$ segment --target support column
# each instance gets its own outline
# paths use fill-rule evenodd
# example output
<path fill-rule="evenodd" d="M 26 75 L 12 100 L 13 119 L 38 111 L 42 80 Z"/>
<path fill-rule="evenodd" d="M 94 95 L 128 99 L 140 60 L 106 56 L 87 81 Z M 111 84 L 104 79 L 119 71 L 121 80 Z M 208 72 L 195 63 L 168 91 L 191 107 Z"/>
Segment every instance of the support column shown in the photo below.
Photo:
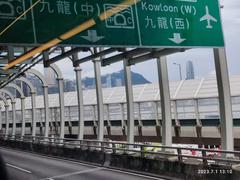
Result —
<path fill-rule="evenodd" d="M 84 110 L 83 97 L 82 80 L 81 76 L 82 70 L 80 67 L 75 67 L 76 79 L 77 90 L 78 106 L 78 122 L 79 120 L 78 125 L 78 138 L 79 140 L 83 140 L 84 138 Z"/>
<path fill-rule="evenodd" d="M 69 135 L 70 135 L 74 134 L 72 132 L 72 127 L 71 114 L 71 107 L 70 106 L 66 109 L 68 109 L 68 125 Z"/>
<path fill-rule="evenodd" d="M 9 112 L 8 108 L 9 110 L 9 105 L 5 105 L 5 120 L 6 118 L 5 125 L 6 125 L 5 130 L 5 137 L 8 138 L 9 126 Z"/>
<path fill-rule="evenodd" d="M 109 106 L 111 105 L 107 104 L 106 106 L 107 120 L 107 127 L 106 127 L 108 135 L 111 136 L 111 126 L 110 113 L 110 107 Z"/>
<path fill-rule="evenodd" d="M 167 64 L 167 60 L 165 56 L 158 58 L 157 62 L 158 68 L 159 83 L 160 95 L 161 104 L 162 120 L 162 145 L 167 146 L 172 146 L 172 127 L 171 108 L 170 95 L 169 84 L 168 75 Z"/>
<path fill-rule="evenodd" d="M 224 48 L 220 48 L 218 49 L 214 49 L 215 66 L 216 70 L 218 89 L 219 99 L 220 113 L 220 117 L 221 137 L 221 144 L 222 150 L 234 151 L 233 130 L 233 123 L 232 108 L 231 97 L 230 86 L 228 70 L 227 61 L 225 50 Z"/>
<path fill-rule="evenodd" d="M 137 107 L 138 119 L 138 130 L 139 136 L 140 136 L 144 135 L 142 133 L 142 129 L 143 125 L 141 115 L 141 104 L 139 103 L 137 103 Z"/>
<path fill-rule="evenodd" d="M 64 138 L 65 126 L 65 119 L 64 115 L 65 117 L 64 110 L 64 89 L 63 78 L 57 78 L 59 90 L 59 95 L 60 111 L 60 139 L 63 139 Z"/>
<path fill-rule="evenodd" d="M 124 103 L 122 103 L 120 104 L 121 114 L 121 123 L 123 136 L 126 136 L 126 125 L 125 121 L 124 108 Z"/>
<path fill-rule="evenodd" d="M 15 138 L 16 132 L 16 102 L 14 101 L 11 102 L 12 106 L 12 138 Z"/>
<path fill-rule="evenodd" d="M 48 138 L 49 134 L 49 107 L 48 92 L 48 86 L 43 86 L 43 91 L 44 101 L 45 117 L 45 128 L 44 137 L 47 138 Z"/>
<path fill-rule="evenodd" d="M 158 102 L 153 102 L 153 108 L 155 116 L 156 127 L 156 131 L 157 137 L 160 137 L 161 135 L 161 126 L 159 122 L 159 118 L 158 107 Z"/>
<path fill-rule="evenodd" d="M 32 111 L 32 136 L 35 137 L 36 135 L 36 93 L 35 92 L 31 92 L 31 97 Z M 42 122 L 40 121 L 39 121 L 40 123 Z"/>
<path fill-rule="evenodd" d="M 175 131 L 175 135 L 176 137 L 180 137 L 181 135 L 181 127 L 178 117 L 177 104 L 177 100 L 174 100 L 173 103 L 174 117 L 175 121 L 175 125 L 174 129 Z"/>
<path fill-rule="evenodd" d="M 2 130 L 2 107 L 0 105 L 0 133 Z"/>
<path fill-rule="evenodd" d="M 127 143 L 131 143 L 130 144 L 134 143 L 134 110 L 133 93 L 132 85 L 131 72 L 131 66 L 128 65 L 128 60 L 126 59 L 124 59 L 123 64 L 124 68 L 125 84 L 126 97 L 127 107 Z"/>
<path fill-rule="evenodd" d="M 25 122 L 26 124 L 25 119 L 25 98 L 21 98 L 21 105 L 22 113 L 21 114 L 22 118 L 21 116 L 22 120 L 22 124 L 21 133 L 21 137 L 22 139 L 25 134 Z"/>
<path fill-rule="evenodd" d="M 99 59 L 95 59 L 94 61 L 93 59 L 94 66 L 95 78 L 96 90 L 97 100 L 97 104 L 98 122 L 98 139 L 99 141 L 103 141 L 104 135 L 104 113 L 103 96 L 102 90 L 101 75 L 101 60 Z"/>

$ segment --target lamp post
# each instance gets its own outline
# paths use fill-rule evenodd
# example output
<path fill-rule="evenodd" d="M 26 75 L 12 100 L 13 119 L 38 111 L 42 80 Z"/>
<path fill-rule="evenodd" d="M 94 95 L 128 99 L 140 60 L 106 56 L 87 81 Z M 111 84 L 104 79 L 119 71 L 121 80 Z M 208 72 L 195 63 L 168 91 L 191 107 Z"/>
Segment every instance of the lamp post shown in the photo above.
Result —
<path fill-rule="evenodd" d="M 179 70 L 180 78 L 181 81 L 182 79 L 182 73 L 181 68 L 181 64 L 177 63 L 173 63 L 173 64 L 178 66 Z"/>

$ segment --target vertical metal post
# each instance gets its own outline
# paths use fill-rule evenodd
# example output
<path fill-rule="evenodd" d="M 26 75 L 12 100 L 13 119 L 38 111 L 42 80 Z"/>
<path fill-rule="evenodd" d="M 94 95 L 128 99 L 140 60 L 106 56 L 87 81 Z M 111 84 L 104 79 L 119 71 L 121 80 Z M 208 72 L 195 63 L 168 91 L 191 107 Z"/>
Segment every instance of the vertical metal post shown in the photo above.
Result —
<path fill-rule="evenodd" d="M 220 113 L 221 134 L 221 142 L 222 150 L 227 150 L 232 151 L 234 150 L 233 131 L 233 123 L 232 108 L 231 97 L 230 86 L 228 70 L 226 53 L 224 48 L 219 48 L 221 49 L 214 49 L 214 55 L 216 72 L 218 88 L 219 99 Z"/>
<path fill-rule="evenodd" d="M 8 58 L 9 62 L 10 62 L 15 59 L 14 51 L 14 47 L 12 46 L 7 46 L 8 52 Z"/>
<path fill-rule="evenodd" d="M 122 130 L 124 137 L 126 134 L 126 125 L 125 120 L 124 107 L 124 103 L 122 103 L 120 104 L 121 116 L 121 122 Z"/>
<path fill-rule="evenodd" d="M 141 102 L 137 103 L 137 108 L 138 122 L 138 130 L 139 136 L 142 136 L 142 128 L 143 126 L 141 114 L 141 103 L 139 103 Z"/>
<path fill-rule="evenodd" d="M 65 120 L 64 115 L 65 117 L 64 110 L 64 91 L 63 78 L 57 78 L 59 90 L 59 94 L 60 110 L 60 139 L 63 139 L 64 138 L 65 126 Z"/>
<path fill-rule="evenodd" d="M 177 137 L 180 137 L 181 133 L 181 125 L 178 118 L 177 104 L 177 100 L 174 100 L 172 106 L 173 104 L 173 111 L 175 123 L 174 129 L 176 138 Z"/>
<path fill-rule="evenodd" d="M 44 110 L 45 114 L 45 128 L 44 137 L 47 138 L 48 138 L 49 134 L 49 107 L 48 92 L 48 86 L 43 86 L 43 90 L 44 102 L 44 106 L 45 112 Z"/>
<path fill-rule="evenodd" d="M 94 66 L 95 78 L 96 90 L 97 100 L 97 104 L 98 122 L 98 139 L 99 141 L 103 141 L 104 135 L 104 113 L 103 96 L 102 90 L 101 75 L 101 59 L 95 59 L 94 61 L 93 59 Z"/>
<path fill-rule="evenodd" d="M 5 132 L 5 137 L 7 138 L 8 137 L 9 127 L 9 109 L 8 111 L 9 105 L 5 105 L 5 120 L 6 118 L 5 125 L 6 125 Z"/>
<path fill-rule="evenodd" d="M 0 131 L 2 131 L 2 107 L 0 105 Z"/>
<path fill-rule="evenodd" d="M 31 97 L 32 111 L 32 135 L 33 137 L 36 136 L 36 98 L 35 100 L 36 96 L 36 93 L 35 92 L 31 92 Z"/>
<path fill-rule="evenodd" d="M 158 102 L 153 102 L 153 109 L 155 117 L 156 125 L 159 126 L 160 126 L 159 119 L 158 106 Z"/>
<path fill-rule="evenodd" d="M 21 116 L 22 120 L 22 124 L 21 133 L 21 137 L 22 139 L 25 134 L 25 98 L 21 97 L 21 110 L 22 108 L 21 112 L 22 110 L 21 114 L 22 118 Z"/>
<path fill-rule="evenodd" d="M 199 111 L 199 107 L 198 100 L 196 99 L 194 99 L 194 106 L 195 112 L 196 122 L 197 126 L 201 126 L 200 116 Z"/>
<path fill-rule="evenodd" d="M 76 79 L 77 90 L 78 106 L 78 122 L 79 120 L 78 129 L 78 138 L 79 140 L 83 140 L 84 138 L 84 112 L 83 95 L 82 84 L 82 80 L 81 76 L 82 70 L 79 65 L 79 67 L 75 67 Z"/>
<path fill-rule="evenodd" d="M 173 102 L 174 115 L 175 123 L 177 126 L 181 126 L 180 125 L 178 118 L 177 104 L 177 102 L 175 99 Z"/>
<path fill-rule="evenodd" d="M 132 85 L 131 72 L 131 66 L 129 66 L 128 61 L 127 59 L 124 59 L 123 64 L 124 68 L 125 84 L 126 97 L 127 105 L 127 142 L 131 144 L 132 143 L 134 143 L 134 110 L 133 93 Z"/>
<path fill-rule="evenodd" d="M 106 106 L 107 120 L 107 132 L 110 137 L 111 134 L 111 124 L 110 111 L 110 106 L 108 103 Z"/>
<path fill-rule="evenodd" d="M 12 128 L 12 138 L 14 138 L 16 134 L 16 102 L 14 101 L 11 102 L 12 106 L 12 125 L 13 123 Z"/>
<path fill-rule="evenodd" d="M 162 145 L 169 146 L 173 145 L 172 144 L 172 127 L 171 108 L 170 96 L 169 83 L 168 76 L 167 63 L 167 59 L 164 55 L 163 57 L 158 58 L 157 63 L 158 68 L 159 84 L 160 94 L 161 104 L 162 122 Z"/>

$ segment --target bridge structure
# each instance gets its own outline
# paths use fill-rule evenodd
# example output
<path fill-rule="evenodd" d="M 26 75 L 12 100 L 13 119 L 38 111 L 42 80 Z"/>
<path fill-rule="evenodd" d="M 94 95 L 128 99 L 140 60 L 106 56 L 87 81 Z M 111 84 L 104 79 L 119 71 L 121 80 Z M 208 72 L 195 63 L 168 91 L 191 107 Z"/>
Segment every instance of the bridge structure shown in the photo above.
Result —
<path fill-rule="evenodd" d="M 106 168 L 112 167 L 138 171 L 144 171 L 151 174 L 147 177 L 152 179 L 154 174 L 160 175 L 186 178 L 214 176 L 219 177 L 224 173 L 224 177 L 239 177 L 239 152 L 234 149 L 239 147 L 239 76 L 229 78 L 226 55 L 221 27 L 221 23 L 218 1 L 210 3 L 206 1 L 200 4 L 196 1 L 176 1 L 176 6 L 154 5 L 155 1 L 133 0 L 117 1 L 113 4 L 100 3 L 79 5 L 77 1 L 66 11 L 53 8 L 55 1 L 39 1 L 17 4 L 15 14 L 19 12 L 19 7 L 24 12 L 17 17 L 0 17 L 5 26 L 0 35 L 0 97 L 1 101 L 0 122 L 0 146 L 5 147 L 10 147 L 33 152 L 93 163 Z M 199 46 L 209 47 L 213 49 L 216 74 L 216 79 L 203 79 L 186 81 L 170 82 L 168 78 L 167 57 L 173 54 L 184 52 Z M 159 36 L 151 18 L 156 13 L 153 8 L 166 12 L 181 14 L 185 19 L 181 24 L 186 24 L 186 28 L 177 31 L 176 27 L 165 35 Z M 132 85 L 131 69 L 134 65 L 155 59 L 159 84 L 149 84 L 136 86 Z M 101 79 L 101 71 L 103 66 L 109 66 L 120 61 L 123 65 L 125 83 L 123 87 L 103 89 Z M 64 93 L 64 76 L 56 62 L 67 58 L 72 65 L 76 76 L 77 91 L 68 93 Z M 92 62 L 95 79 L 95 90 L 82 90 L 82 63 Z M 33 67 L 38 64 L 53 70 L 57 81 L 58 94 L 48 94 L 49 85 L 44 75 Z M 43 95 L 38 95 L 35 87 L 28 79 L 29 75 L 37 77 L 42 85 Z M 36 31 L 36 27 L 42 28 L 43 18 L 52 17 L 51 21 L 57 22 L 53 25 L 47 21 L 50 31 Z M 49 173 L 49 179 L 57 179 L 85 173 L 84 171 L 72 173 L 67 173 L 61 176 L 55 176 Z M 33 26 L 32 32 L 19 28 L 19 32 L 11 29 L 17 23 L 18 27 Z M 14 152 L 7 152 L 3 150 L 5 155 L 9 161 L 18 157 Z M 202 145 L 217 145 L 221 150 L 206 150 Z M 191 36 L 191 40 L 181 36 L 187 34 L 190 29 L 200 36 Z M 71 16 L 78 13 L 80 7 L 82 11 L 88 9 L 87 14 L 81 15 L 81 19 Z M 175 147 L 178 144 L 197 144 L 198 148 Z M 0 2 L 14 12 L 15 8 L 10 2 Z M 113 38 L 109 35 L 114 34 L 125 34 L 127 38 Z M 22 84 L 26 85 L 30 91 L 30 97 L 26 93 Z M 22 161 L 34 160 L 30 155 L 26 155 Z M 190 23 L 194 23 L 201 28 L 191 29 Z M 122 24 L 117 21 L 119 17 L 127 20 Z M 173 16 L 169 18 L 169 26 L 173 26 Z M 77 21 L 71 21 L 73 27 L 67 27 L 70 18 Z M 96 8 L 89 18 L 89 8 Z M 20 168 L 16 168 L 30 174 L 33 172 Z M 214 17 L 209 14 L 214 7 L 215 13 Z M 160 142 L 162 145 L 154 145 L 149 142 Z M 33 34 L 33 39 L 25 39 L 21 36 L 29 37 Z M 87 172 L 96 172 L 99 168 L 86 171 Z M 107 33 L 102 37 L 96 32 Z M 185 155 L 185 151 L 190 151 L 192 155 Z M 140 26 L 145 26 L 145 31 L 141 31 Z M 187 3 L 195 3 L 188 7 Z M 197 29 L 204 31 L 203 35 Z M 72 15 L 71 7 L 75 10 Z M 15 167 L 9 163 L 8 167 Z M 210 23 L 214 20 L 215 26 Z M 12 18 L 16 20 L 9 23 Z M 66 23 L 66 27 L 61 26 Z"/>

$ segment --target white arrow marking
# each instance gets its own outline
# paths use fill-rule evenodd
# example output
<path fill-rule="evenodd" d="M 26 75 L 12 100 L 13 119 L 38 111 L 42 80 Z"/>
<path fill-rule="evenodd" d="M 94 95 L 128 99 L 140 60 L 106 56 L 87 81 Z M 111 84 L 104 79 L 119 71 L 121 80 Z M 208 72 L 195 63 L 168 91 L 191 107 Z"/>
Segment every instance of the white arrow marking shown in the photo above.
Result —
<path fill-rule="evenodd" d="M 95 30 L 88 30 L 88 36 L 81 36 L 82 38 L 86 40 L 94 43 L 104 38 L 104 36 L 99 36 L 97 35 L 97 31 Z"/>
<path fill-rule="evenodd" d="M 186 39 L 181 38 L 181 34 L 179 33 L 174 33 L 173 36 L 173 38 L 170 38 L 168 39 L 177 44 L 180 44 L 186 40 Z"/>

